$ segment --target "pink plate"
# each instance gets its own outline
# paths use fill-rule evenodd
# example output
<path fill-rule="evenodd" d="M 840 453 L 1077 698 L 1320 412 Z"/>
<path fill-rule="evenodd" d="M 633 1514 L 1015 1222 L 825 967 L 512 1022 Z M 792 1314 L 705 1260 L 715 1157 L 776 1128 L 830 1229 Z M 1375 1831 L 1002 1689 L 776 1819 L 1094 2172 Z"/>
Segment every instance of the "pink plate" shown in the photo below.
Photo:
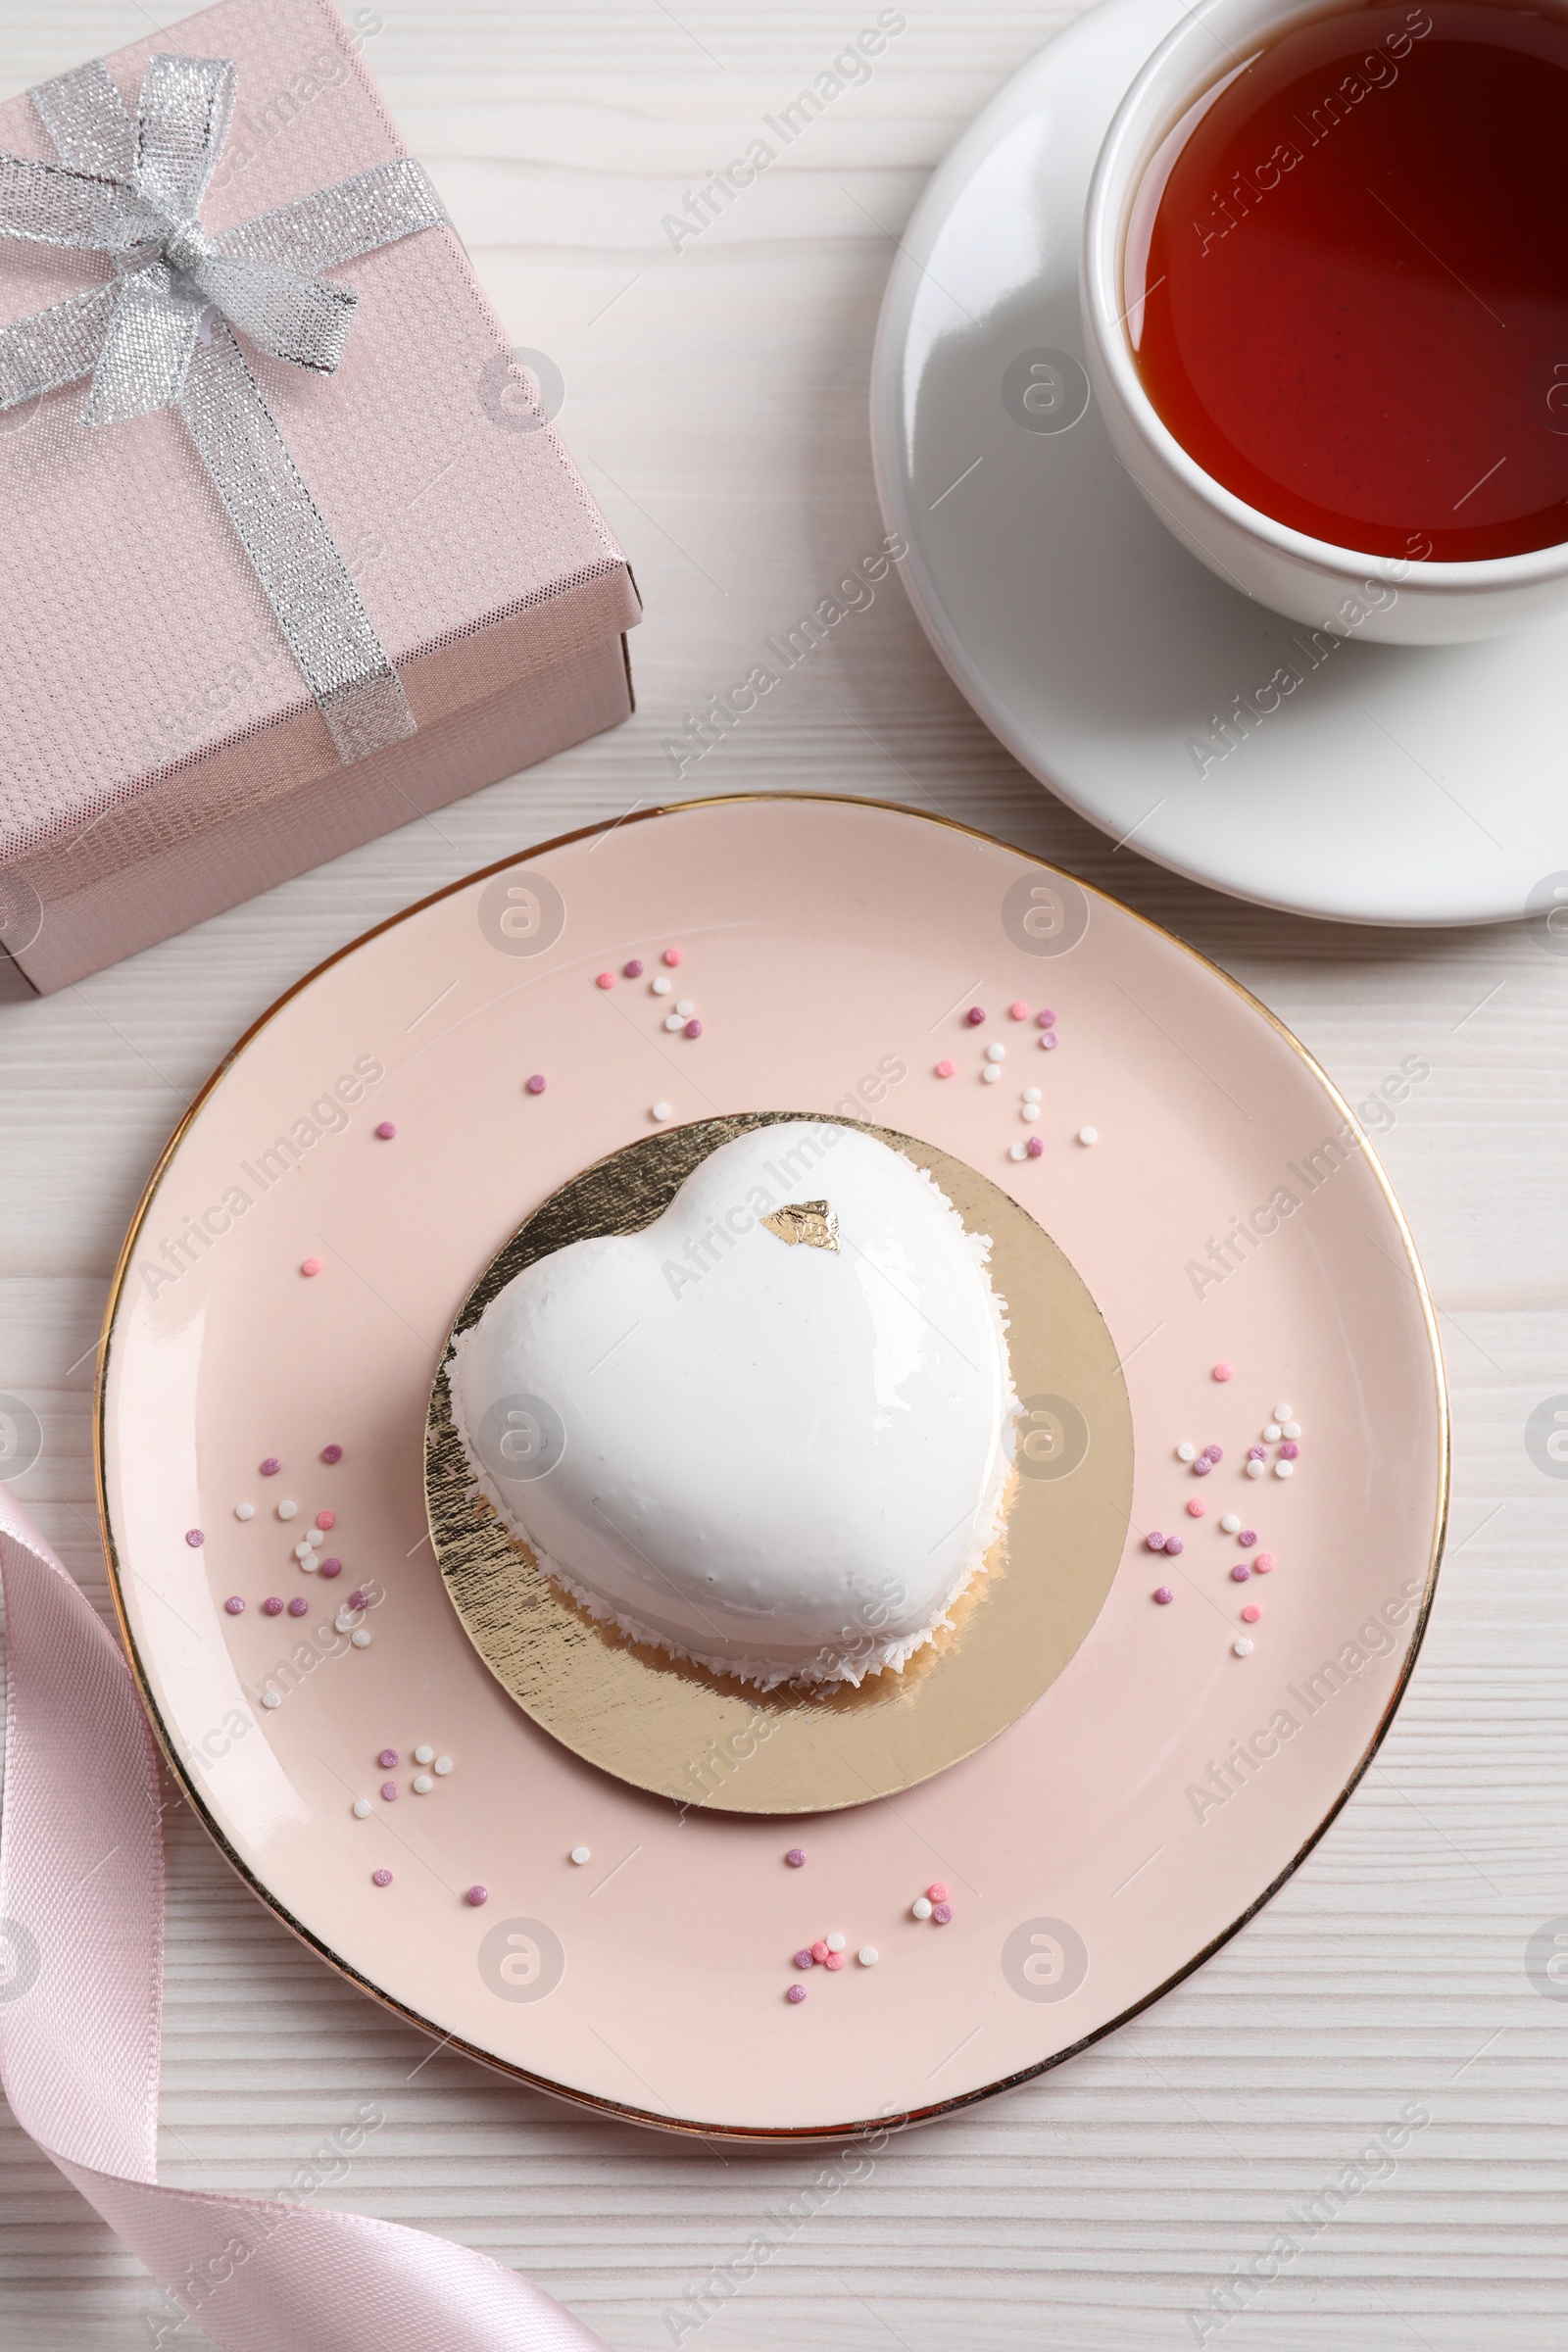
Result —
<path fill-rule="evenodd" d="M 1283 1881 L 1339 1808 L 1386 1729 L 1415 1654 L 1436 1572 L 1446 1494 L 1446 1413 L 1433 1318 L 1406 1230 L 1358 1125 L 1301 1047 L 1243 990 L 1162 931 L 1006 846 L 936 819 L 839 799 L 702 803 L 563 841 L 446 892 L 351 947 L 286 996 L 226 1059 L 172 1139 L 129 1236 L 111 1306 L 100 1401 L 103 1502 L 122 1618 L 154 1724 L 194 1803 L 227 1855 L 295 1932 L 384 2001 L 478 2057 L 571 2098 L 663 2127 L 784 2138 L 942 2112 L 1038 2072 L 1110 2029 L 1197 1965 Z M 1124 1564 L 1091 1635 L 1042 1700 L 979 1753 L 890 1802 L 791 1821 L 677 1810 L 580 1762 L 511 1703 L 469 1645 L 431 1562 L 420 1486 L 426 1396 L 449 1322 L 479 1267 L 545 1195 L 654 1124 L 656 1102 L 676 1122 L 746 1109 L 839 1109 L 929 1140 L 1001 1183 L 1054 1236 L 1097 1298 L 1124 1361 L 1138 1448 Z M 848 1964 L 797 1972 L 792 1955 L 837 1930 Z M 951 1922 L 910 1916 L 933 1882 L 951 1890 Z M 1224 1452 L 1206 1476 L 1176 1458 L 1181 1444 Z M 332 1520 L 307 1568 L 294 1553 L 325 1512 Z M 992 1043 L 1007 1048 L 1000 1083 L 980 1078 Z M 690 998 L 701 1037 L 664 1027 Z M 1147 1548 L 1152 1529 L 1183 1537 L 1181 1555 Z M 1287 1404 L 1300 1440 L 1263 1437 Z"/>

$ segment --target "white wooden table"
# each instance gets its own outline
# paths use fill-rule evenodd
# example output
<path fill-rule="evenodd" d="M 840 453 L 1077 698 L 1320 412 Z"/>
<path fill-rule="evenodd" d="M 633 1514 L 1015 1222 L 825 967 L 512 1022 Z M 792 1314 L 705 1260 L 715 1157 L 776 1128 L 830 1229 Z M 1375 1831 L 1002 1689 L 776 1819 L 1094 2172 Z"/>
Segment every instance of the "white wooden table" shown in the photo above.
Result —
<path fill-rule="evenodd" d="M 1412 1052 L 1433 1067 L 1381 1147 L 1426 1256 L 1455 1390 L 1457 1501 L 1434 1625 L 1401 1716 L 1360 1792 L 1285 1892 L 1208 1967 L 1129 2029 L 1029 2089 L 895 2144 L 701 2330 L 703 2352 L 1173 2347 L 1199 2340 L 1190 2317 L 1411 2099 L 1432 2115 L 1392 2175 L 1360 2191 L 1210 2343 L 1262 2352 L 1507 2352 L 1567 2341 L 1568 2008 L 1536 1993 L 1522 1967 L 1528 1934 L 1568 1907 L 1568 1495 L 1526 1457 L 1525 1417 L 1568 1382 L 1568 969 L 1518 928 L 1450 935 L 1342 930 L 1247 910 L 1111 850 L 1015 767 L 958 700 L 892 582 L 684 781 L 686 793 L 810 786 L 929 804 L 1064 860 L 1213 955 L 1283 1015 L 1352 1097 Z M 95 1600 L 108 1607 L 89 1476 L 92 1349 L 119 1239 L 162 1140 L 223 1047 L 301 970 L 415 897 L 536 839 L 673 794 L 664 738 L 879 538 L 865 435 L 868 352 L 893 243 L 932 166 L 996 86 L 1064 20 L 1024 0 L 906 0 L 908 28 L 723 220 L 676 253 L 661 221 L 877 14 L 865 3 L 655 0 L 390 0 L 368 54 L 412 145 L 429 167 L 517 344 L 549 353 L 566 381 L 562 427 L 632 558 L 649 609 L 632 648 L 641 709 L 631 724 L 50 1000 L 0 1003 L 0 1386 L 35 1403 L 47 1447 L 20 1492 Z M 438 2052 L 336 1979 L 252 1900 L 182 1807 L 172 1815 L 163 2161 L 167 2180 L 266 2194 L 368 2096 L 389 2116 L 333 2198 L 486 2247 L 558 2294 L 621 2352 L 672 2345 L 669 2310 L 815 2169 L 802 2153 L 691 2146 L 592 2120 Z M 12 2352 L 144 2348 L 161 2302 L 135 2263 L 0 2113 L 0 2341 Z M 10 0 L 0 26 L 0 89 L 11 92 L 147 29 L 137 0 Z"/>

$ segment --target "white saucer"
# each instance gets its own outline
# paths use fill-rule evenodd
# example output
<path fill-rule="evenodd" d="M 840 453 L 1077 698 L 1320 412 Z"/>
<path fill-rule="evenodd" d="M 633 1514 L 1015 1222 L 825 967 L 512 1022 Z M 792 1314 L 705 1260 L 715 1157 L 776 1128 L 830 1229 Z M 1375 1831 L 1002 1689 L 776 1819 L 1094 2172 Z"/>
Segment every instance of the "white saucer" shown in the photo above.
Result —
<path fill-rule="evenodd" d="M 1487 644 L 1417 650 L 1340 641 L 1310 668 L 1309 633 L 1231 589 L 1179 547 L 1119 468 L 1093 405 L 1062 430 L 1017 421 L 1031 364 L 1051 352 L 1067 355 L 1067 369 L 1039 377 L 1034 402 L 1086 397 L 1078 300 L 1079 221 L 1094 159 L 1114 107 L 1141 62 L 1181 17 L 1175 0 L 1105 0 L 1036 56 L 976 120 L 935 175 L 904 237 L 885 299 L 872 373 L 871 428 L 879 493 L 888 523 L 909 541 L 904 580 L 938 654 L 982 718 L 1023 764 L 1088 819 L 1149 858 L 1222 891 L 1298 912 L 1361 922 L 1453 924 L 1522 917 L 1568 865 L 1568 619 Z M 1188 743 L 1214 737 L 1211 716 L 1264 687 L 1284 663 L 1301 672 L 1301 685 L 1201 776 Z"/>

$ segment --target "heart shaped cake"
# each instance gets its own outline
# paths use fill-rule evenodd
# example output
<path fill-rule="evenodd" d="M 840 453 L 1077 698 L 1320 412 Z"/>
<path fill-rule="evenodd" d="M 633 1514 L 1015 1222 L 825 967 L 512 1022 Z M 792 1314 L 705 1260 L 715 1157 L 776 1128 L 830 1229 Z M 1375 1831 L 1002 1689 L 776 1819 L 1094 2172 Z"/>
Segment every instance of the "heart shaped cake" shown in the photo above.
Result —
<path fill-rule="evenodd" d="M 1001 1532 L 1014 1411 L 1004 1308 L 989 1283 L 989 1239 L 970 1234 L 930 1175 L 879 1140 L 830 1121 L 787 1121 L 746 1133 L 712 1151 L 655 1222 L 637 1234 L 581 1240 L 536 1261 L 514 1279 L 457 1344 L 451 1384 L 457 1423 L 477 1481 L 509 1528 L 534 1550 L 542 1569 L 595 1616 L 673 1654 L 760 1686 L 837 1683 L 899 1667 L 932 1636 Z"/>

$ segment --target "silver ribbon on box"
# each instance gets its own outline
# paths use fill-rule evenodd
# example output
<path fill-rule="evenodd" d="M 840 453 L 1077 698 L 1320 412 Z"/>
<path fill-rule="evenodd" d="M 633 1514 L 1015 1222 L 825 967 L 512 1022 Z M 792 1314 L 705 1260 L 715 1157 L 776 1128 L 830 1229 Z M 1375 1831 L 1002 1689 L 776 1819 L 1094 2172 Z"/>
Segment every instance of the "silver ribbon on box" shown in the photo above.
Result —
<path fill-rule="evenodd" d="M 58 166 L 0 154 L 0 236 L 106 255 L 115 274 L 103 284 L 0 329 L 0 412 L 90 375 L 81 424 L 98 428 L 172 407 L 182 416 L 345 764 L 416 732 L 404 691 L 323 518 L 294 464 L 233 330 L 272 357 L 325 374 L 339 366 L 359 296 L 319 273 L 444 221 L 442 207 L 419 165 L 406 158 L 365 172 L 213 237 L 200 225 L 199 211 L 230 127 L 237 76 L 233 62 L 159 53 L 149 62 L 133 119 L 101 59 L 33 89 L 30 98 L 62 160 Z"/>

